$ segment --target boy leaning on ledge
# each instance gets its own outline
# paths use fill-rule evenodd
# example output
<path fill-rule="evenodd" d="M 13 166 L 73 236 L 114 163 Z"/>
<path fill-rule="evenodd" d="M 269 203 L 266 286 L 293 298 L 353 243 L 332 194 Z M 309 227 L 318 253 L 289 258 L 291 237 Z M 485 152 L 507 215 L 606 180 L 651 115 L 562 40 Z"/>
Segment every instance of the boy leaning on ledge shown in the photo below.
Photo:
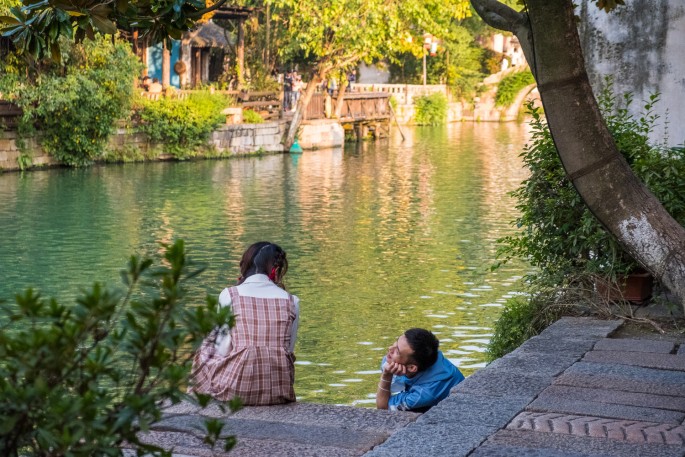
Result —
<path fill-rule="evenodd" d="M 413 328 L 404 332 L 389 349 L 382 361 L 382 372 L 376 396 L 376 405 L 378 409 L 384 409 L 419 412 L 425 412 L 448 396 L 451 388 L 464 380 L 463 374 L 438 350 L 439 342 L 433 333 L 427 330 L 418 328 Z"/>

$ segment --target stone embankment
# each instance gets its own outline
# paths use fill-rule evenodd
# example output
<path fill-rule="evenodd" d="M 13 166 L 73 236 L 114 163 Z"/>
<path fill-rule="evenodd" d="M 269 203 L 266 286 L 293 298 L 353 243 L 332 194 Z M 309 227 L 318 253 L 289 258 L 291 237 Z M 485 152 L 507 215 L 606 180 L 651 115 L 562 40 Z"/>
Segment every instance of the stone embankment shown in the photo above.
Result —
<path fill-rule="evenodd" d="M 284 152 L 282 141 L 288 125 L 286 121 L 275 121 L 255 124 L 222 125 L 210 134 L 207 144 L 210 148 L 211 157 L 216 156 L 227 157 L 233 155 L 241 155 L 259 152 Z M 58 166 L 61 164 L 42 149 L 35 138 L 27 140 L 24 148 L 19 147 L 20 140 L 16 131 L 4 131 L 0 130 L 0 171 L 11 171 L 21 169 L 20 162 L 24 156 L 26 161 L 25 166 L 31 167 Z M 114 160 L 121 156 L 131 155 L 152 160 L 171 160 L 173 156 L 165 153 L 165 144 L 151 142 L 145 134 L 136 132 L 126 128 L 120 128 L 111 136 L 106 149 L 106 156 L 101 161 Z M 203 153 L 197 156 L 202 157 Z"/>
<path fill-rule="evenodd" d="M 365 456 L 369 457 L 428 456 L 435 457 L 536 456 L 553 457 L 590 456 L 685 457 L 685 345 L 677 341 L 612 338 L 612 334 L 624 323 L 619 320 L 604 321 L 587 318 L 564 318 L 511 353 L 475 373 L 453 389 L 449 397 L 424 415 L 359 408 L 301 403 L 285 406 L 249 407 L 231 415 L 222 414 L 216 405 L 203 410 L 183 403 L 169 408 L 163 420 L 144 436 L 144 440 L 173 450 L 175 456 Z M 204 417 L 220 418 L 226 425 L 226 433 L 237 436 L 238 444 L 230 454 L 210 450 L 200 437 L 200 425 Z"/>

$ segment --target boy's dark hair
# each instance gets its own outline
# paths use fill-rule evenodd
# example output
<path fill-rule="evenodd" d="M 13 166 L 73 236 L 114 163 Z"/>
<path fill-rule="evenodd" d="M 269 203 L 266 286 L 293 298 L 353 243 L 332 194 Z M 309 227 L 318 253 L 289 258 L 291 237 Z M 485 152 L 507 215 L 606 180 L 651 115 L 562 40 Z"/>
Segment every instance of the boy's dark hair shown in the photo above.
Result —
<path fill-rule="evenodd" d="M 437 360 L 438 355 L 439 341 L 431 331 L 419 328 L 412 328 L 403 333 L 413 351 L 412 359 L 417 366 L 419 372 L 428 368 L 434 364 Z"/>

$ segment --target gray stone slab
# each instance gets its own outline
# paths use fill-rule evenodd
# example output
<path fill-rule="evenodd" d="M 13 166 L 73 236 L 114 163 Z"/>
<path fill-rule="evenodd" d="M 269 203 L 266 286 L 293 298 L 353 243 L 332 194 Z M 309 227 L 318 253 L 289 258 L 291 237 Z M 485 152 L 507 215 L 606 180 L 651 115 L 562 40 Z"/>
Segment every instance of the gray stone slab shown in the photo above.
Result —
<path fill-rule="evenodd" d="M 571 356 L 580 357 L 593 348 L 594 344 L 594 339 L 586 339 L 564 338 L 565 339 L 554 338 L 538 335 L 528 340 L 519 347 L 516 352 L 554 353 L 563 356 Z"/>
<path fill-rule="evenodd" d="M 626 338 L 606 338 L 598 340 L 594 347 L 594 350 L 609 351 L 641 352 L 669 354 L 674 349 L 675 345 L 673 342 L 665 341 L 638 339 Z"/>
<path fill-rule="evenodd" d="M 677 355 L 681 356 L 685 355 L 685 344 L 681 344 L 678 349 L 677 354 Z"/>
<path fill-rule="evenodd" d="M 592 351 L 585 354 L 583 361 L 587 362 L 608 363 L 631 365 L 649 368 L 655 368 L 663 370 L 670 370 L 685 371 L 685 358 L 672 354 L 645 353 L 616 351 Z"/>
<path fill-rule="evenodd" d="M 554 377 L 560 374 L 579 359 L 579 357 L 573 356 L 568 356 L 552 353 L 544 353 L 522 352 L 516 351 L 507 355 L 492 362 L 487 368 L 493 370 L 518 374 L 539 375 Z"/>
<path fill-rule="evenodd" d="M 537 449 L 527 448 L 520 446 L 499 446 L 486 444 L 479 447 L 472 452 L 468 457 L 556 457 L 594 457 L 598 454 L 589 455 L 576 452 L 570 452 L 546 448 L 547 449 Z"/>
<path fill-rule="evenodd" d="M 497 427 L 463 425 L 451 423 L 447 424 L 423 424 L 415 423 L 410 425 L 403 430 L 394 434 L 384 443 L 364 455 L 368 457 L 414 457 L 418 456 L 443 457 L 453 457 L 466 456 L 490 435 L 497 431 Z"/>
<path fill-rule="evenodd" d="M 197 413 L 203 409 L 199 406 L 188 401 L 182 401 L 176 404 L 168 406 L 163 408 L 163 414 L 193 414 Z"/>
<path fill-rule="evenodd" d="M 355 450 L 339 448 L 328 446 L 309 446 L 300 444 L 286 443 L 274 440 L 260 440 L 240 439 L 234 448 L 227 455 L 227 457 L 320 457 L 354 457 L 363 455 L 367 450 Z"/>
<path fill-rule="evenodd" d="M 549 398 L 552 400 L 556 398 L 572 401 L 573 400 L 579 400 L 644 407 L 655 408 L 685 412 L 685 397 L 681 397 L 632 392 L 627 392 L 607 389 L 595 388 L 586 388 L 570 386 L 552 385 L 544 390 L 538 398 Z"/>
<path fill-rule="evenodd" d="M 578 453 L 585 456 L 647 457 L 684 457 L 685 449 L 679 446 L 656 444 L 636 444 L 616 441 L 603 438 L 582 437 L 569 435 L 523 431 L 501 430 L 489 438 L 483 446 L 520 447 L 528 449 L 549 450 L 549 455 L 559 452 Z M 529 455 L 523 452 L 522 456 Z"/>
<path fill-rule="evenodd" d="M 564 317 L 559 320 L 550 326 L 541 333 L 541 335 L 548 338 L 595 339 L 604 338 L 608 336 L 622 325 L 623 320 L 602 320 L 586 317 Z"/>
<path fill-rule="evenodd" d="M 619 391 L 642 393 L 650 393 L 669 396 L 684 396 L 683 386 L 672 384 L 667 384 L 608 376 L 588 374 L 570 373 L 565 373 L 559 377 L 554 381 L 554 385 L 564 385 L 591 388 L 600 388 L 613 389 Z"/>
<path fill-rule="evenodd" d="M 366 408 L 295 402 L 286 405 L 251 407 L 245 407 L 230 416 L 236 419 L 248 419 L 306 425 L 319 425 L 338 426 L 361 430 L 366 429 L 382 430 L 391 433 L 416 420 L 422 414 L 408 412 L 381 410 Z M 200 414 L 205 413 L 204 409 Z"/>
<path fill-rule="evenodd" d="M 255 440 L 271 440 L 295 443 L 307 446 L 324 446 L 360 450 L 367 450 L 378 444 L 382 443 L 388 437 L 389 433 L 371 430 L 358 430 L 337 426 L 323 426 L 309 425 L 305 427 L 299 424 L 293 424 L 243 419 L 224 418 L 220 419 L 225 425 L 222 436 L 234 435 L 240 439 L 243 438 Z M 186 416 L 171 416 L 164 418 L 153 427 L 154 431 L 179 432 L 198 436 L 202 432 L 205 418 L 195 415 Z"/>
<path fill-rule="evenodd" d="M 616 386 L 622 382 L 633 381 L 642 382 L 656 388 L 661 385 L 665 388 L 675 388 L 676 393 L 671 393 L 672 389 L 659 389 L 653 393 L 657 394 L 685 396 L 685 373 L 678 371 L 671 371 L 617 364 L 595 363 L 582 361 L 576 363 L 567 369 L 565 373 L 556 380 L 555 384 L 567 384 L 562 379 L 572 375 L 586 375 L 599 378 L 604 382 L 612 379 L 616 381 L 605 388 L 617 388 Z M 635 390 L 641 392 L 651 392 L 643 390 Z M 600 384 L 592 387 L 602 387 Z M 633 390 L 619 388 L 619 390 Z"/>
<path fill-rule="evenodd" d="M 213 449 L 199 438 L 185 433 L 171 432 L 153 432 L 141 434 L 142 441 L 148 444 L 152 444 L 173 452 L 173 457 L 233 457 L 288 456 L 317 457 L 321 456 L 332 457 L 352 457 L 362 455 L 365 451 L 324 446 L 310 445 L 273 440 L 269 439 L 257 440 L 242 437 L 238 437 L 238 441 L 235 447 L 228 452 L 223 451 L 223 440 Z"/>
<path fill-rule="evenodd" d="M 656 422 L 665 423 L 680 424 L 685 418 L 685 413 L 660 409 L 601 403 L 593 401 L 588 401 L 568 399 L 556 397 L 539 397 L 526 408 L 527 411 L 560 413 L 608 418 Z"/>
<path fill-rule="evenodd" d="M 528 398 L 532 401 L 542 390 L 551 384 L 554 378 L 550 376 L 518 374 L 514 375 L 511 373 L 495 370 L 488 367 L 474 373 L 451 390 L 453 395 L 460 392 L 471 393 L 496 397 L 524 397 Z"/>
<path fill-rule="evenodd" d="M 417 424 L 460 423 L 464 424 L 503 427 L 530 403 L 530 397 L 496 397 L 467 393 L 455 393 L 441 402 L 417 419 Z"/>

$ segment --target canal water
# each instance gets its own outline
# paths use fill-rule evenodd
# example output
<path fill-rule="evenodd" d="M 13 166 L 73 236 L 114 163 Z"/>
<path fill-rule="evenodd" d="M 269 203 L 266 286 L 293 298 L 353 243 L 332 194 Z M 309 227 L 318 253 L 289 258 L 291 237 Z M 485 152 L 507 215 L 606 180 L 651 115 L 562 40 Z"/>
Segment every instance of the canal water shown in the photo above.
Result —
<path fill-rule="evenodd" d="M 64 169 L 0 175 L 0 298 L 11 301 L 15 293 L 32 286 L 46 296 L 69 302 L 96 280 L 121 288 L 119 272 L 132 252 L 155 255 L 160 243 L 183 237 L 192 257 L 208 267 L 191 289 L 191 303 L 201 303 L 206 292 L 215 295 L 237 278 L 239 257 L 248 245 L 259 240 L 272 240 L 287 249 L 290 268 L 286 281 L 290 291 L 301 298 L 301 324 L 296 350 L 296 392 L 300 401 L 372 406 L 381 361 L 386 349 L 407 327 L 425 327 L 440 337 L 442 351 L 468 375 L 485 365 L 484 352 L 504 302 L 521 291 L 520 280 L 529 267 L 515 262 L 492 273 L 497 239 L 513 231 L 510 222 L 516 216 L 513 200 L 507 195 L 526 175 L 518 155 L 528 136 L 525 124 L 460 123 L 438 128 L 404 128 L 404 142 L 396 131 L 387 142 L 346 145 L 345 149 L 310 151 L 298 156 L 280 155 L 213 161 L 116 165 L 83 169 Z"/>

